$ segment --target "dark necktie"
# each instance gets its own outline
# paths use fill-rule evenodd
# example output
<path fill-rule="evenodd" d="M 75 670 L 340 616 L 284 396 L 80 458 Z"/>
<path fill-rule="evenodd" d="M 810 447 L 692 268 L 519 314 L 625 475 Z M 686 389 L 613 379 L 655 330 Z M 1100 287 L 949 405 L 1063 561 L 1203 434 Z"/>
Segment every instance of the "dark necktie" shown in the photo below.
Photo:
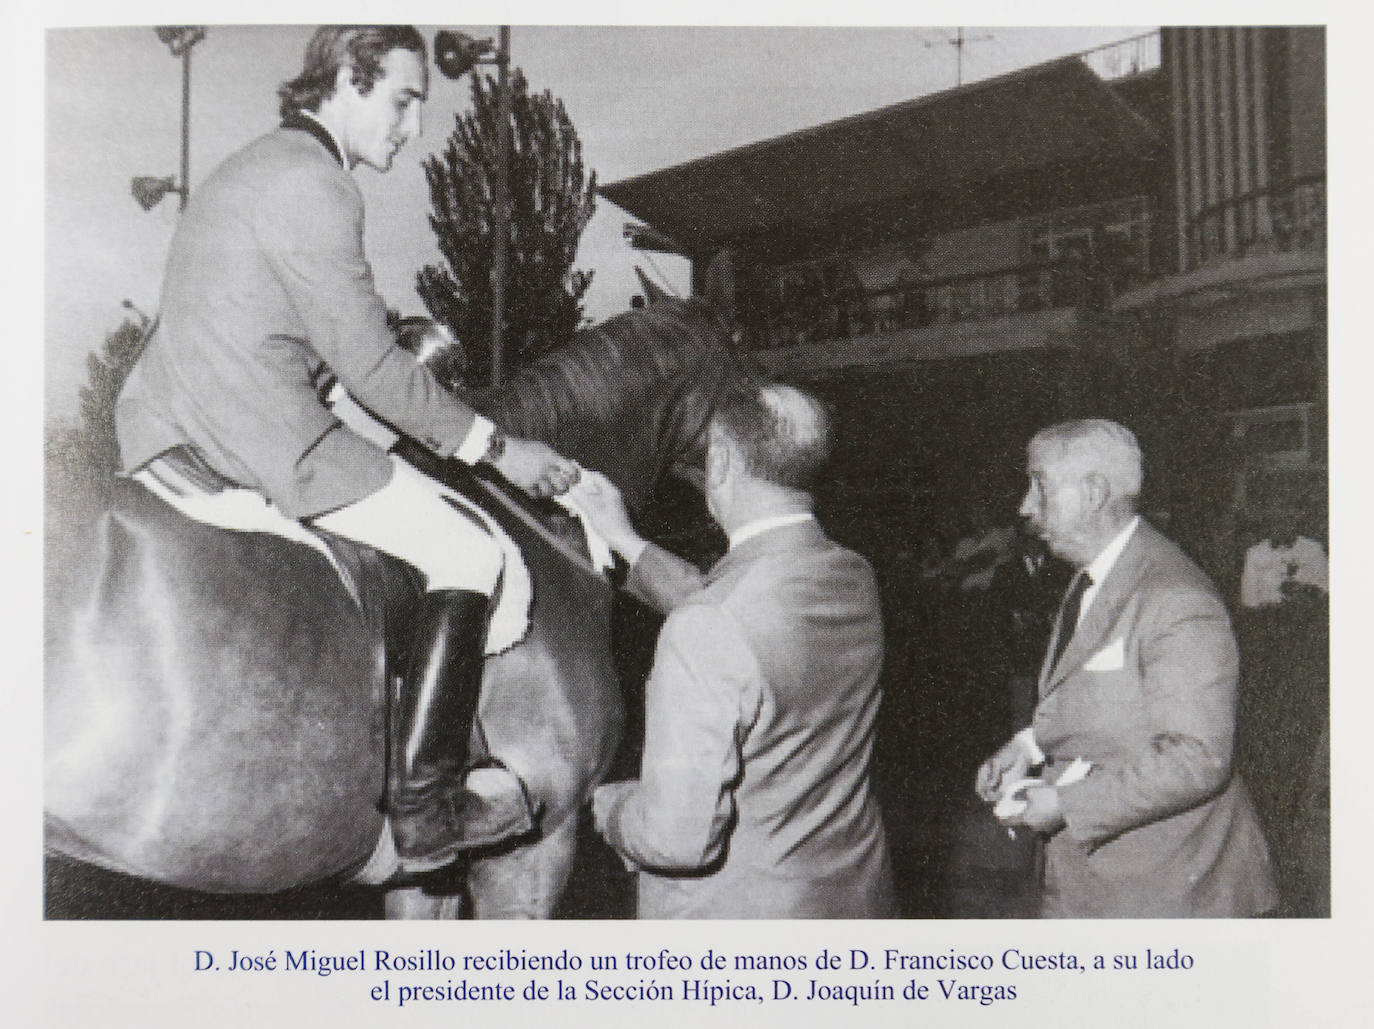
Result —
<path fill-rule="evenodd" d="M 1075 576 L 1061 608 L 1056 627 L 1056 639 L 1053 659 L 1049 667 L 1052 671 L 1058 663 L 1075 631 L 1084 593 L 1092 584 L 1091 578 L 1086 570 L 1082 570 Z"/>

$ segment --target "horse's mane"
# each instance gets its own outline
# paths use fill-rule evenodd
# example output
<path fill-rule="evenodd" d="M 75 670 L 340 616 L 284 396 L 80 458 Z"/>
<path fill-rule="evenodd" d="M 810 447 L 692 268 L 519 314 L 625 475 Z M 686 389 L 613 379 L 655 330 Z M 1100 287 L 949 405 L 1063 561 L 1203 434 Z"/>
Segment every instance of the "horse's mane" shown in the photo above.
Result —
<path fill-rule="evenodd" d="M 736 360 L 727 330 L 708 304 L 698 299 L 671 299 L 615 316 L 600 324 L 580 330 L 568 345 L 545 355 L 525 368 L 503 388 L 476 399 L 479 407 L 512 434 L 552 440 L 587 426 L 612 424 L 628 402 L 651 395 L 655 386 L 675 377 L 709 357 L 724 365 Z"/>

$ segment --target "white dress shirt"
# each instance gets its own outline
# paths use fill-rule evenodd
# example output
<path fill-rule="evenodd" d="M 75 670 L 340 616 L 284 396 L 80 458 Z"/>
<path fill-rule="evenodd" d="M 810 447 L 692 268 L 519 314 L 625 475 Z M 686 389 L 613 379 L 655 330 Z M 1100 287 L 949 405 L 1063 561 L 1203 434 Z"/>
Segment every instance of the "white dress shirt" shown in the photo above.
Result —
<path fill-rule="evenodd" d="M 796 512 L 790 514 L 770 517 L 751 521 L 728 535 L 728 546 L 732 549 L 750 539 L 771 530 L 795 524 L 800 524 L 814 519 L 814 514 L 810 512 Z"/>
<path fill-rule="evenodd" d="M 1075 628 L 1081 623 L 1111 569 L 1119 558 L 1140 522 L 1139 516 L 1135 516 L 1108 545 L 1085 569 L 1090 578 L 1090 584 L 1084 592 L 1080 606 Z"/>
<path fill-rule="evenodd" d="M 1083 570 L 1090 576 L 1090 584 L 1083 593 L 1075 629 L 1080 625 L 1102 584 L 1122 553 L 1141 520 L 1137 514 Z M 1031 757 L 1034 764 L 1044 763 L 1045 756 L 1034 739 L 1033 728 L 1029 726 L 1017 733 L 1017 737 Z"/>

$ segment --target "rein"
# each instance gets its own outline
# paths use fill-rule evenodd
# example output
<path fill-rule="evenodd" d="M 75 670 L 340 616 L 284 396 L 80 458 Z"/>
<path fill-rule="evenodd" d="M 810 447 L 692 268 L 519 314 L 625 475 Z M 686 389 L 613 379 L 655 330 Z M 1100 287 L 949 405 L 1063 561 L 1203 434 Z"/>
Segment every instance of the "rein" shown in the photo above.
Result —
<path fill-rule="evenodd" d="M 611 469 L 601 466 L 595 454 L 581 453 L 575 443 L 597 428 L 625 421 L 627 396 L 643 406 L 645 398 L 667 389 L 682 390 L 681 381 L 700 383 L 702 362 L 722 362 L 735 357 L 725 342 L 710 306 L 698 301 L 671 301 L 637 312 L 627 312 L 577 332 L 574 343 L 539 357 L 503 387 L 461 391 L 466 400 L 508 433 L 547 442 L 560 449 L 574 443 L 567 455 L 609 474 Z M 518 491 L 460 464 L 459 472 L 579 569 L 611 584 L 595 563 L 552 532 L 523 502 Z M 627 414 L 637 424 L 649 419 L 662 423 L 671 457 L 672 446 L 697 433 L 697 426 L 674 405 Z M 426 455 L 405 453 L 408 460 L 424 468 Z M 578 517 L 592 550 L 596 551 L 587 524 Z M 575 435 L 571 441 L 561 437 L 571 424 Z"/>
<path fill-rule="evenodd" d="M 573 548 L 564 540 L 553 534 L 542 521 L 528 512 L 525 507 L 504 489 L 475 473 L 470 477 L 485 493 L 557 551 L 578 569 L 594 577 L 608 588 L 610 584 L 605 574 L 591 562 L 589 558 Z M 584 523 L 578 518 L 585 535 L 588 531 Z"/>
<path fill-rule="evenodd" d="M 442 461 L 413 441 L 400 436 L 392 449 L 405 460 L 440 482 L 451 482 L 455 478 L 461 479 L 471 488 L 479 488 L 488 497 L 554 549 L 576 568 L 610 587 L 607 577 L 588 557 L 575 549 L 565 540 L 554 534 L 507 486 L 491 481 L 471 467 L 453 459 Z M 589 531 L 579 517 L 578 522 L 585 536 Z"/>

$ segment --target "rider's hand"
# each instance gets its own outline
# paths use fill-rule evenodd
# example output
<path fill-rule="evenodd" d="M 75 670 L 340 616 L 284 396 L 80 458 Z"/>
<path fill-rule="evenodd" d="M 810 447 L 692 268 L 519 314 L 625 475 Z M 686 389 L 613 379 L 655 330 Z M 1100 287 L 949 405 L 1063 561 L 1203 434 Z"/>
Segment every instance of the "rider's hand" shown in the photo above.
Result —
<path fill-rule="evenodd" d="M 579 469 L 576 463 L 563 457 L 550 447 L 537 441 L 506 437 L 503 452 L 492 462 L 497 471 L 510 481 L 536 497 L 545 498 L 564 493 L 579 479 Z"/>

